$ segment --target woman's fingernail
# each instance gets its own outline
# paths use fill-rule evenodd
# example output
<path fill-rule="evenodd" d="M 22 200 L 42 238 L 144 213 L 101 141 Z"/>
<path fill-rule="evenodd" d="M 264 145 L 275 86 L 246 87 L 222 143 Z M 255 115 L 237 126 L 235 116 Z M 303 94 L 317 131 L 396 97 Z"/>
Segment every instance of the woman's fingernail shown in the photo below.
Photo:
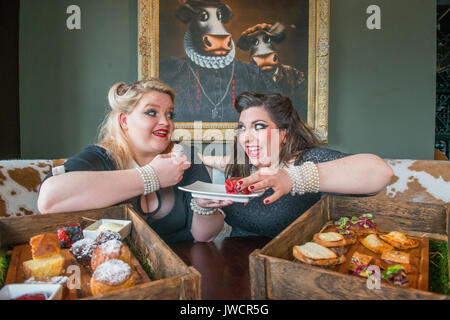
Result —
<path fill-rule="evenodd" d="M 268 199 L 264 200 L 264 203 L 267 204 L 271 201 L 270 200 L 266 200 Z"/>
<path fill-rule="evenodd" d="M 241 190 L 241 187 L 239 186 L 238 185 L 237 190 Z"/>
<path fill-rule="evenodd" d="M 252 190 L 256 187 L 253 186 L 250 186 L 249 189 Z"/>
<path fill-rule="evenodd" d="M 241 185 L 243 184 L 243 181 L 239 181 L 238 184 Z"/>

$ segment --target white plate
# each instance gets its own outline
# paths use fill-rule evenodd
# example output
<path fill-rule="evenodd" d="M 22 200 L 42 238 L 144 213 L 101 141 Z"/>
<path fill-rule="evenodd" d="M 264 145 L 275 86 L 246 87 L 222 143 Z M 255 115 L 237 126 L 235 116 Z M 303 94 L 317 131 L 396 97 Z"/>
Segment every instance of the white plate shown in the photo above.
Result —
<path fill-rule="evenodd" d="M 190 185 L 182 187 L 179 187 L 180 190 L 192 193 L 192 197 L 197 198 L 202 198 L 216 200 L 230 200 L 234 202 L 238 202 L 245 203 L 254 198 L 258 197 L 263 193 L 252 193 L 247 195 L 241 194 L 227 194 L 226 192 L 225 185 L 217 184 L 206 183 L 201 181 L 198 181 Z"/>
<path fill-rule="evenodd" d="M 61 284 L 11 284 L 3 287 L 0 291 L 0 300 L 9 300 L 14 299 L 26 294 L 39 293 L 45 292 L 48 296 L 47 300 L 61 300 L 63 291 Z"/>
<path fill-rule="evenodd" d="M 98 237 L 97 236 L 101 233 L 101 231 L 97 230 L 102 224 L 113 223 L 117 224 L 122 225 L 122 229 L 121 227 L 120 230 L 116 231 L 117 232 L 121 235 L 122 240 L 124 239 L 130 234 L 131 230 L 131 221 L 129 220 L 106 219 L 100 219 L 83 230 L 83 234 L 85 238 L 90 238 L 94 240 Z"/>

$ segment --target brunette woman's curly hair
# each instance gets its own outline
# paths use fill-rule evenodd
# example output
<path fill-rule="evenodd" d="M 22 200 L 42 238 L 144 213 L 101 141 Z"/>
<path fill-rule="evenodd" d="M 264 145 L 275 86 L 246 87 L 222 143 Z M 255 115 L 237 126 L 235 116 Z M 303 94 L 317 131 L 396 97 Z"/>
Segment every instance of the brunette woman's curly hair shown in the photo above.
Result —
<path fill-rule="evenodd" d="M 276 124 L 277 128 L 286 130 L 286 136 L 281 146 L 279 158 L 282 163 L 286 164 L 292 160 L 303 160 L 303 156 L 304 152 L 319 146 L 320 142 L 312 130 L 307 125 L 294 107 L 290 98 L 279 93 L 265 94 L 260 94 L 252 92 L 243 92 L 235 98 L 235 108 L 240 115 L 244 110 L 253 107 L 262 107 L 269 115 L 272 121 Z M 244 177 L 250 175 L 250 163 L 247 155 L 245 155 L 245 164 L 239 164 L 236 157 L 239 153 L 237 148 L 243 148 L 236 142 L 233 162 L 226 167 L 225 173 L 227 177 Z"/>

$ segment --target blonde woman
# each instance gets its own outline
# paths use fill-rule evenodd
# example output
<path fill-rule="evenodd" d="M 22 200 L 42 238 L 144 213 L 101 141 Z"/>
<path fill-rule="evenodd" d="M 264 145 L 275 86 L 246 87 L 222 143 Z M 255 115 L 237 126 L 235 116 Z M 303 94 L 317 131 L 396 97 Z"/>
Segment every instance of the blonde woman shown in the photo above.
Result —
<path fill-rule="evenodd" d="M 210 177 L 203 165 L 191 165 L 186 156 L 171 154 L 172 141 L 175 95 L 172 89 L 158 79 L 153 78 L 128 85 L 121 83 L 116 84 L 110 89 L 108 97 L 111 109 L 101 126 L 98 144 L 86 148 L 80 153 L 68 159 L 64 165 L 64 173 L 56 175 L 49 174 L 41 185 L 38 201 L 38 208 L 43 213 L 66 212 L 102 208 L 126 202 L 132 203 L 138 211 L 161 237 L 169 242 L 193 239 L 200 241 L 212 241 L 223 227 L 224 215 L 218 208 L 231 204 L 231 202 L 200 199 L 193 199 L 189 193 L 184 193 L 177 189 L 177 185 L 188 185 L 198 180 L 210 182 Z M 186 150 L 186 154 L 197 154 L 192 150 Z"/>

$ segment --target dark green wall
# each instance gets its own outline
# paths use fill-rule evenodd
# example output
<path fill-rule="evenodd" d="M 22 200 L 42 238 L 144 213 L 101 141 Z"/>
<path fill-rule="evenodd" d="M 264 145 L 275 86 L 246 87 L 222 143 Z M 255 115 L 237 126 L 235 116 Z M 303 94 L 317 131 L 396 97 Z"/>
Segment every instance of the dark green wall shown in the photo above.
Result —
<path fill-rule="evenodd" d="M 329 143 L 330 146 L 346 152 L 372 152 L 388 158 L 402 158 L 433 159 L 434 136 L 436 42 L 436 5 L 434 0 L 331 0 L 330 61 Z M 381 30 L 370 30 L 366 29 L 367 7 L 374 4 L 381 8 Z"/>
<path fill-rule="evenodd" d="M 431 0 L 331 0 L 329 136 L 329 146 L 347 152 L 372 152 L 388 158 L 404 158 L 433 159 L 434 127 L 436 36 L 436 3 Z M 88 144 L 95 142 L 96 130 L 105 113 L 109 86 L 118 81 L 133 82 L 137 77 L 137 0 L 21 0 L 20 15 L 20 90 L 21 146 L 22 158 L 53 158 L 70 156 Z M 80 5 L 82 12 L 82 31 L 69 31 L 66 27 L 66 7 L 72 4 Z M 382 30 L 369 31 L 366 27 L 366 8 L 373 3 L 381 7 Z"/>
<path fill-rule="evenodd" d="M 80 150 L 86 145 L 95 142 L 98 126 L 106 113 L 108 89 L 117 81 L 131 82 L 137 80 L 137 0 L 20 0 L 20 95 L 21 141 L 22 158 L 48 158 L 67 157 Z M 81 30 L 67 30 L 66 21 L 69 16 L 66 12 L 67 7 L 73 4 L 81 7 Z"/>

